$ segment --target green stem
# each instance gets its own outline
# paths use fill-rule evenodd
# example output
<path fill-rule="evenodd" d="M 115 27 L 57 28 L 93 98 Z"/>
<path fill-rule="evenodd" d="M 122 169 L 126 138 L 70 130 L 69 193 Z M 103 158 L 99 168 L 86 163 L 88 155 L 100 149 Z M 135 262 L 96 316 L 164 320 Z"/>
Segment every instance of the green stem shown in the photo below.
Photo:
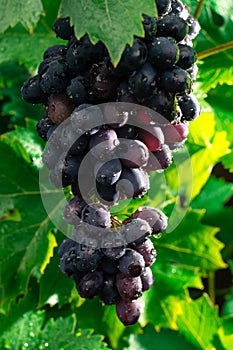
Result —
<path fill-rule="evenodd" d="M 210 298 L 214 305 L 215 303 L 215 275 L 214 271 L 210 271 L 212 272 L 209 272 L 208 283 L 208 291 Z"/>
<path fill-rule="evenodd" d="M 210 56 L 226 50 L 233 48 L 233 41 L 226 43 L 206 50 L 199 53 L 198 54 L 197 56 L 199 60 L 205 59 L 206 58 Z"/>
<path fill-rule="evenodd" d="M 206 0 L 200 0 L 198 3 L 198 4 L 194 12 L 194 16 L 197 20 L 198 19 L 200 15 L 204 5 L 205 1 Z"/>

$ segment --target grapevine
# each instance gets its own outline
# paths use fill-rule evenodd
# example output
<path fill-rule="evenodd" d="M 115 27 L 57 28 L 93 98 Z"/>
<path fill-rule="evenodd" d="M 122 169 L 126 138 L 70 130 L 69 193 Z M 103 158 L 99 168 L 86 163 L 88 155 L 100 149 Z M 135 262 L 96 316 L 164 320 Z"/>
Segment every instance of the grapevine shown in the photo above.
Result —
<path fill-rule="evenodd" d="M 99 41 L 94 46 L 86 33 L 81 39 L 76 38 L 69 17 L 57 19 L 53 29 L 57 36 L 68 42 L 47 48 L 36 75 L 25 82 L 22 88 L 22 96 L 25 101 L 34 104 L 43 104 L 45 113 L 37 125 L 38 134 L 47 144 L 42 156 L 44 164 L 49 170 L 49 179 L 56 188 L 70 187 L 73 196 L 64 209 L 64 220 L 74 227 L 72 236 L 64 240 L 59 248 L 60 268 L 62 272 L 73 279 L 79 294 L 82 298 L 91 299 L 97 295 L 105 305 L 116 304 L 116 312 L 121 322 L 127 326 L 134 324 L 140 316 L 140 304 L 138 300 L 142 293 L 152 287 L 154 280 L 150 267 L 155 262 L 157 253 L 150 238 L 154 236 L 160 236 L 167 226 L 169 220 L 162 211 L 156 208 L 143 206 L 122 221 L 117 220 L 110 215 L 110 208 L 124 198 L 133 199 L 144 196 L 150 188 L 149 172 L 162 171 L 172 164 L 172 151 L 181 148 L 187 139 L 189 123 L 200 115 L 200 107 L 192 89 L 197 73 L 197 56 L 192 46 L 192 41 L 198 34 L 200 27 L 196 19 L 189 13 L 189 9 L 179 0 L 156 1 L 159 16 L 155 18 L 143 14 L 144 37 L 135 37 L 132 47 L 127 44 L 118 65 L 114 68 L 107 50 L 103 43 Z"/>

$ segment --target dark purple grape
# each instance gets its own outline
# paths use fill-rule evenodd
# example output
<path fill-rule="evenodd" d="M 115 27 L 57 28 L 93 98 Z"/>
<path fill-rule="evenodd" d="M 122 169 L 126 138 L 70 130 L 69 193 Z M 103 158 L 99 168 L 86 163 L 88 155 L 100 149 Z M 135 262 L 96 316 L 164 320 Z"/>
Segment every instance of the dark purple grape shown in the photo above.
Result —
<path fill-rule="evenodd" d="M 67 63 L 71 70 L 75 73 L 79 73 L 83 72 L 84 73 L 91 68 L 92 64 L 101 60 L 104 54 L 105 49 L 103 43 L 99 41 L 95 45 L 91 43 L 90 39 L 89 39 L 88 35 L 84 35 L 80 40 L 73 40 L 68 49 L 66 57 Z"/>
<path fill-rule="evenodd" d="M 143 24 L 145 35 L 145 40 L 146 42 L 150 42 L 156 34 L 157 30 L 157 26 L 156 19 L 153 17 L 149 16 L 145 14 L 143 14 Z"/>
<path fill-rule="evenodd" d="M 121 299 L 121 300 L 116 303 L 116 309 L 117 315 L 120 320 L 125 326 L 129 326 L 134 324 L 138 321 L 140 314 L 140 306 L 138 301 L 137 300 L 131 301 Z"/>
<path fill-rule="evenodd" d="M 104 101 L 104 100 L 108 101 L 115 100 L 116 96 L 117 88 L 117 86 L 119 82 L 119 78 L 115 75 L 113 73 L 113 68 L 111 64 L 107 61 L 105 60 L 98 63 L 95 63 L 92 67 L 91 71 L 90 72 L 90 79 L 89 98 L 91 101 L 96 99 L 100 101 Z"/>
<path fill-rule="evenodd" d="M 85 275 L 79 282 L 76 287 L 79 294 L 82 298 L 91 299 L 98 294 L 101 289 L 102 289 L 104 281 L 103 276 L 103 274 L 99 271 L 93 271 L 95 272 L 90 272 Z"/>
<path fill-rule="evenodd" d="M 129 83 L 130 91 L 135 95 L 138 100 L 138 101 L 142 101 L 152 96 L 153 92 L 155 89 L 157 85 L 158 77 L 158 73 L 156 70 L 150 63 L 146 62 L 141 68 L 140 70 L 134 72 L 129 79 Z"/>
<path fill-rule="evenodd" d="M 83 77 L 81 76 L 76 76 L 76 77 L 72 79 L 66 89 L 66 92 L 68 96 L 72 101 L 74 103 L 77 105 L 83 104 L 87 102 L 88 96 L 87 91 L 85 85 L 85 81 Z"/>
<path fill-rule="evenodd" d="M 161 232 L 165 230 L 167 228 L 168 220 L 167 216 L 161 211 L 159 209 L 151 207 L 146 206 L 142 206 L 133 214 L 133 218 L 139 220 L 146 221 L 146 222 L 152 230 L 152 234 L 156 234 Z"/>
<path fill-rule="evenodd" d="M 65 40 L 69 40 L 74 34 L 74 30 L 73 26 L 70 25 L 70 17 L 65 17 L 67 18 L 58 18 L 52 28 L 55 33 L 56 33 L 57 37 L 58 37 Z"/>
<path fill-rule="evenodd" d="M 116 148 L 119 144 L 119 140 L 118 140 L 116 132 L 112 129 L 109 129 L 105 130 L 101 130 L 91 137 L 90 140 L 89 147 L 90 145 L 90 151 L 93 156 L 100 161 L 106 160 L 112 158 L 112 153 Z"/>
<path fill-rule="evenodd" d="M 63 216 L 67 223 L 71 224 L 72 225 L 76 225 L 80 223 L 81 215 L 83 209 L 86 204 L 82 197 L 77 195 L 78 196 L 73 197 L 66 205 L 64 209 Z"/>
<path fill-rule="evenodd" d="M 165 144 L 164 143 L 157 151 L 153 152 L 151 152 L 149 157 L 147 165 L 145 168 L 146 171 L 153 171 L 165 169 L 169 167 L 171 165 L 172 161 L 172 154 L 170 148 Z"/>
<path fill-rule="evenodd" d="M 142 129 L 139 129 L 138 136 L 141 141 L 145 144 L 148 150 L 154 152 L 158 150 L 164 142 L 164 136 L 162 131 L 160 127 L 152 126 L 150 126 L 150 128 L 146 130 Z M 147 164 L 143 165 L 146 166 Z"/>
<path fill-rule="evenodd" d="M 201 28 L 198 22 L 193 16 L 189 15 L 187 19 L 188 27 L 189 28 L 188 31 L 188 35 L 190 39 L 194 39 L 199 33 Z"/>
<path fill-rule="evenodd" d="M 179 42 L 185 38 L 188 33 L 188 25 L 185 20 L 179 17 L 172 15 L 167 15 L 163 17 L 162 17 L 157 20 L 157 36 L 170 37 L 174 38 L 177 42 Z"/>
<path fill-rule="evenodd" d="M 156 0 L 156 4 L 158 13 L 159 16 L 163 16 L 167 14 L 171 9 L 171 0 Z"/>
<path fill-rule="evenodd" d="M 142 287 L 142 291 L 145 291 L 150 289 L 153 285 L 154 281 L 154 277 L 152 272 L 150 268 L 151 267 L 146 267 L 143 273 L 141 274 L 140 279 L 141 277 Z"/>
<path fill-rule="evenodd" d="M 61 260 L 60 261 L 60 268 L 61 272 L 69 276 L 70 276 L 77 272 L 77 270 L 75 264 L 75 254 L 70 254 L 70 251 L 63 253 Z"/>
<path fill-rule="evenodd" d="M 63 56 L 65 56 L 67 51 L 67 46 L 63 45 L 53 45 L 55 46 L 48 47 L 44 53 L 43 58 L 45 60 L 47 60 L 49 58 L 55 58 Z"/>
<path fill-rule="evenodd" d="M 122 168 L 121 162 L 118 158 L 114 158 L 111 160 L 103 163 L 97 162 L 94 169 L 96 181 L 101 184 L 104 185 L 112 185 L 117 182 L 121 174 Z"/>
<path fill-rule="evenodd" d="M 132 246 L 132 248 L 142 255 L 145 263 L 145 267 L 149 267 L 155 262 L 157 254 L 153 244 L 151 240 L 149 239 L 148 239 L 143 242 L 139 244 L 135 245 Z"/>
<path fill-rule="evenodd" d="M 65 158 L 63 153 L 58 160 L 58 161 L 54 169 L 50 173 L 50 177 L 49 175 L 50 180 L 54 185 L 54 186 L 59 188 L 68 186 L 69 185 L 75 181 L 78 177 L 78 172 L 82 161 L 82 157 L 78 156 L 70 157 Z"/>
<path fill-rule="evenodd" d="M 64 240 L 63 241 L 59 247 L 58 252 L 58 257 L 61 259 L 64 254 L 71 251 L 71 250 L 77 246 L 77 242 L 76 242 L 73 240 L 69 238 L 68 238 Z"/>
<path fill-rule="evenodd" d="M 116 185 L 116 190 L 119 191 L 121 196 L 125 198 L 134 198 L 141 197 L 146 194 L 150 187 L 148 174 L 142 169 L 140 168 L 133 168 L 123 167 L 122 171 L 121 176 Z"/>
<path fill-rule="evenodd" d="M 40 83 L 40 79 L 38 75 L 35 75 L 35 76 L 27 80 L 23 85 L 21 89 L 21 93 L 22 97 L 25 101 L 29 103 L 36 104 L 45 103 L 47 99 L 47 95 L 45 93 L 41 88 Z"/>
<path fill-rule="evenodd" d="M 180 54 L 178 62 L 177 61 L 177 66 L 178 66 L 185 70 L 191 67 L 196 62 L 197 56 L 197 55 L 194 49 L 191 47 L 187 45 L 179 44 L 179 48 Z"/>
<path fill-rule="evenodd" d="M 102 287 L 98 295 L 99 295 L 101 301 L 106 305 L 110 305 L 115 304 L 119 301 L 120 297 L 120 296 L 117 289 L 115 285 L 115 276 L 109 276 L 109 275 L 104 277 L 104 282 Z"/>
<path fill-rule="evenodd" d="M 67 67 L 64 59 L 60 58 L 52 61 L 46 65 L 44 67 L 40 74 L 41 74 L 40 82 L 40 86 L 44 93 L 48 94 L 52 94 L 59 93 L 65 90 L 69 82 L 69 76 Z"/>
<path fill-rule="evenodd" d="M 176 107 L 174 94 L 170 92 L 166 92 L 162 90 L 158 90 L 153 96 L 149 101 L 148 99 L 147 105 L 156 112 L 163 116 L 166 120 L 171 121 L 173 120 L 176 115 Z M 156 119 L 156 115 L 155 118 L 153 119 Z"/>
<path fill-rule="evenodd" d="M 101 254 L 99 250 L 92 247 L 89 242 L 89 244 L 78 244 L 76 248 L 76 255 L 75 264 L 78 271 L 87 273 L 93 271 L 95 271 L 100 264 L 101 262 Z"/>
<path fill-rule="evenodd" d="M 147 48 L 144 42 L 138 38 L 135 38 L 132 46 L 131 46 L 127 44 L 125 50 L 124 50 L 120 61 L 117 67 L 117 70 L 124 75 L 127 75 L 131 73 L 135 70 L 137 70 L 146 62 L 147 56 Z"/>
<path fill-rule="evenodd" d="M 98 198 L 102 203 L 110 206 L 115 204 L 118 203 L 119 197 L 119 191 L 116 190 L 116 184 L 112 185 L 104 185 L 100 183 L 96 182 L 96 189 L 97 193 L 96 193 Z"/>
<path fill-rule="evenodd" d="M 55 126 L 57 125 L 48 117 L 44 117 L 37 123 L 36 128 L 38 134 L 44 141 L 48 141 L 48 134 L 49 130 Z"/>
<path fill-rule="evenodd" d="M 124 275 L 130 277 L 136 277 L 141 275 L 145 267 L 145 263 L 143 258 L 141 254 L 132 249 L 128 248 L 127 248 L 124 255 L 119 259 L 119 263 L 118 267 L 120 272 Z"/>
<path fill-rule="evenodd" d="M 126 166 L 132 168 L 137 168 L 142 167 L 146 165 L 149 157 L 149 153 L 147 148 L 145 144 L 142 142 L 138 140 L 129 140 L 125 139 L 127 140 L 122 140 L 120 141 L 120 145 L 118 149 L 116 155 L 120 158 L 122 163 Z"/>
<path fill-rule="evenodd" d="M 116 259 L 109 258 L 104 256 L 101 260 L 101 268 L 105 273 L 115 275 L 118 271 L 118 260 Z"/>
<path fill-rule="evenodd" d="M 48 116 L 54 123 L 59 124 L 61 123 L 69 117 L 74 109 L 74 104 L 73 104 L 65 93 L 60 93 L 56 94 L 51 94 L 48 99 L 46 106 L 46 109 Z"/>
<path fill-rule="evenodd" d="M 133 247 L 143 242 L 151 235 L 152 231 L 152 229 L 148 223 L 148 222 L 143 219 L 139 218 L 133 218 L 128 221 L 122 228 L 122 235 L 125 239 L 127 243 L 131 245 L 131 247 Z"/>
<path fill-rule="evenodd" d="M 116 130 L 117 135 L 120 140 L 120 138 L 125 139 L 136 139 L 138 131 L 136 127 L 132 125 L 128 124 L 125 124 L 124 126 L 117 129 Z"/>
<path fill-rule="evenodd" d="M 123 82 L 118 86 L 117 91 L 117 96 L 116 101 L 119 102 L 136 103 L 137 103 L 136 95 L 135 97 L 130 91 L 128 82 Z"/>
<path fill-rule="evenodd" d="M 155 37 L 149 46 L 149 50 L 148 54 L 150 63 L 155 67 L 164 70 L 171 68 L 178 61 L 179 57 L 179 50 L 178 46 L 173 39 L 164 37 Z"/>
<path fill-rule="evenodd" d="M 131 300 L 131 301 L 138 298 L 142 295 L 142 283 L 140 277 L 141 276 L 133 277 L 127 277 L 121 273 L 116 274 L 116 286 L 119 293 L 122 299 L 127 300 Z"/>
<path fill-rule="evenodd" d="M 170 15 L 175 15 L 175 16 L 183 18 L 185 21 L 188 18 L 189 14 L 189 13 L 186 6 L 182 1 L 178 0 L 171 0 L 171 6 L 172 4 L 171 11 Z"/>
<path fill-rule="evenodd" d="M 84 134 L 80 136 L 79 136 L 69 149 L 68 155 L 78 155 L 86 153 L 88 147 L 89 141 L 88 135 Z M 77 134 L 76 135 L 77 137 Z"/>
<path fill-rule="evenodd" d="M 113 259 L 118 259 L 124 255 L 125 253 L 126 248 L 126 244 L 125 240 L 121 234 L 117 232 L 108 232 L 104 238 L 103 236 L 102 245 L 102 251 L 104 255 L 108 258 Z"/>
<path fill-rule="evenodd" d="M 182 114 L 181 119 L 183 121 L 190 121 L 195 119 L 200 115 L 201 111 L 200 105 L 197 99 L 194 94 L 190 94 L 188 95 L 184 95 L 178 99 L 178 104 L 180 108 Z"/>
<path fill-rule="evenodd" d="M 181 93 L 189 92 L 191 88 L 191 79 L 189 75 L 186 71 L 179 67 L 175 66 L 173 69 L 162 72 L 160 80 L 160 85 L 164 90 L 168 92 Z"/>
<path fill-rule="evenodd" d="M 111 224 L 110 214 L 106 206 L 103 205 L 98 203 L 92 203 L 94 204 L 89 204 L 84 207 L 82 211 L 81 216 L 82 220 L 90 225 L 91 225 L 104 228 L 108 228 L 112 225 Z"/>

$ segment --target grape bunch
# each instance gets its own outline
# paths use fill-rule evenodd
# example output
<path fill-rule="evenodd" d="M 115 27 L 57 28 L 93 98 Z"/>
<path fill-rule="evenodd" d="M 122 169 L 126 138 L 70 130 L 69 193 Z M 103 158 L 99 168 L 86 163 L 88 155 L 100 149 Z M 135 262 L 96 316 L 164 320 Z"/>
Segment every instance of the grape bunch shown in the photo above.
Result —
<path fill-rule="evenodd" d="M 26 81 L 21 90 L 24 100 L 33 104 L 42 104 L 44 108 L 44 116 L 38 123 L 36 128 L 39 135 L 47 144 L 42 155 L 43 162 L 49 171 L 49 180 L 57 189 L 69 186 L 73 197 L 67 204 L 64 210 L 64 218 L 73 228 L 73 236 L 65 240 L 59 248 L 60 267 L 62 272 L 73 278 L 79 294 L 84 298 L 91 299 L 97 295 L 104 304 L 116 304 L 116 311 L 119 318 L 125 325 L 131 325 L 137 321 L 140 314 L 138 299 L 144 290 L 148 290 L 153 285 L 153 277 L 150 267 L 157 256 L 150 237 L 154 235 L 158 237 L 167 227 L 167 218 L 159 209 L 148 207 L 141 207 L 132 215 L 121 222 L 110 214 L 110 207 L 123 199 L 133 199 L 144 196 L 150 188 L 149 172 L 167 169 L 172 162 L 172 151 L 183 147 L 188 135 L 189 123 L 200 115 L 200 107 L 192 89 L 197 74 L 196 55 L 192 41 L 198 34 L 200 27 L 196 19 L 189 13 L 189 9 L 179 0 L 156 0 L 158 14 L 156 18 L 143 14 L 144 38 L 135 36 L 132 46 L 126 45 L 118 65 L 114 67 L 104 44 L 100 41 L 93 45 L 87 34 L 77 40 L 70 18 L 58 18 L 52 28 L 58 37 L 66 41 L 64 45 L 55 45 L 46 49 L 36 75 Z"/>
<path fill-rule="evenodd" d="M 134 214 L 123 221 L 118 223 L 118 227 L 111 227 L 111 222 L 109 212 L 102 204 L 86 204 L 80 196 L 75 196 L 66 206 L 64 212 L 64 217 L 67 222 L 75 225 L 74 236 L 63 241 L 59 248 L 58 255 L 60 259 L 60 265 L 61 271 L 73 279 L 76 285 L 77 290 L 80 296 L 87 299 L 91 299 L 97 295 L 105 305 L 110 305 L 115 304 L 117 314 L 122 323 L 127 326 L 135 323 L 138 319 L 140 315 L 140 305 L 137 299 L 141 296 L 143 291 L 150 289 L 154 281 L 153 275 L 150 267 L 156 259 L 156 251 L 152 242 L 150 239 L 151 235 L 157 235 L 166 229 L 167 225 L 167 217 L 159 210 L 152 207 L 140 207 Z M 94 232 L 90 227 L 92 224 L 95 228 Z"/>

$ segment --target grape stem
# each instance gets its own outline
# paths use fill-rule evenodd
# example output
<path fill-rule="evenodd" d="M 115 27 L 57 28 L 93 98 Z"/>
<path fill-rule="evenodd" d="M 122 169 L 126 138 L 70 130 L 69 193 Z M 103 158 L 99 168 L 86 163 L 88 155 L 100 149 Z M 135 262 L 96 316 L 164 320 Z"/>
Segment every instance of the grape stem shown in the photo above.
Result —
<path fill-rule="evenodd" d="M 233 41 L 222 44 L 218 46 L 208 49 L 199 53 L 198 54 L 197 56 L 199 60 L 205 59 L 206 58 L 210 56 L 226 50 L 233 48 Z"/>
<path fill-rule="evenodd" d="M 206 0 L 200 0 L 197 5 L 196 10 L 195 8 L 194 14 L 193 16 L 197 19 L 198 19 L 200 15 L 204 5 L 205 1 Z"/>

